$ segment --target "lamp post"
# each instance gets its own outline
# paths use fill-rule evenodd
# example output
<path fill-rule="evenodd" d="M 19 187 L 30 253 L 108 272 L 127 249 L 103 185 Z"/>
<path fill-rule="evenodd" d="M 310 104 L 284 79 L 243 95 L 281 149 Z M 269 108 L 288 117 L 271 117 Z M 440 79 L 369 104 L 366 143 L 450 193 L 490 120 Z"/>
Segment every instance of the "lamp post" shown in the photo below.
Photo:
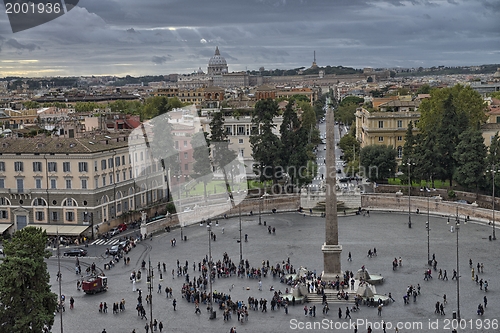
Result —
<path fill-rule="evenodd" d="M 211 244 L 211 237 L 212 239 L 211 231 L 211 227 L 210 223 L 207 223 L 207 228 L 209 240 L 208 241 L 208 247 L 209 255 L 208 262 L 209 270 L 208 268 L 209 289 L 210 294 L 209 297 L 209 310 L 210 316 L 209 314 L 209 319 L 214 319 L 215 315 L 213 311 L 213 301 L 212 280 L 212 276 L 211 278 L 212 272 L 212 265 Z"/>
<path fill-rule="evenodd" d="M 261 219 L 262 202 L 263 197 L 261 195 L 259 198 L 259 225 L 261 225 L 262 224 Z"/>
<path fill-rule="evenodd" d="M 460 312 L 460 282 L 459 261 L 459 237 L 460 223 L 460 219 L 458 213 L 458 205 L 457 203 L 456 212 L 455 228 L 456 238 L 456 252 L 457 280 L 456 292 L 457 296 L 457 319 L 459 323 L 461 319 Z M 464 218 L 464 219 L 464 224 L 468 223 L 466 218 Z"/>
<path fill-rule="evenodd" d="M 147 279 L 149 295 L 150 307 L 150 328 L 152 331 L 153 327 L 153 307 L 152 298 L 153 284 L 154 276 L 150 258 L 149 257 L 148 273 L 148 277 Z"/>
<path fill-rule="evenodd" d="M 408 227 L 410 228 L 412 227 L 411 216 L 411 166 L 412 164 L 415 165 L 415 163 L 411 163 L 411 159 L 409 157 L 407 161 L 408 171 Z"/>
<path fill-rule="evenodd" d="M 491 172 L 492 176 L 492 239 L 495 240 L 496 240 L 495 228 L 495 175 L 498 170 L 496 170 L 496 166 L 497 165 L 493 164 L 492 169 L 487 171 Z"/>
<path fill-rule="evenodd" d="M 241 205 L 238 205 L 239 209 L 239 240 L 240 260 L 240 264 L 243 261 L 242 256 L 242 229 L 241 212 Z"/>
<path fill-rule="evenodd" d="M 63 333 L 63 314 L 62 293 L 62 287 L 61 282 L 62 284 L 62 278 L 60 260 L 60 239 L 58 231 L 58 227 L 57 227 L 56 231 L 57 239 L 57 243 L 56 241 L 57 247 L 57 251 L 58 267 L 58 271 L 57 275 L 58 275 L 59 300 L 58 307 L 59 307 L 60 319 L 60 332 Z"/>
<path fill-rule="evenodd" d="M 426 223 L 427 235 L 427 260 L 429 265 L 431 264 L 430 257 L 430 198 L 428 195 L 427 200 L 427 219 Z"/>

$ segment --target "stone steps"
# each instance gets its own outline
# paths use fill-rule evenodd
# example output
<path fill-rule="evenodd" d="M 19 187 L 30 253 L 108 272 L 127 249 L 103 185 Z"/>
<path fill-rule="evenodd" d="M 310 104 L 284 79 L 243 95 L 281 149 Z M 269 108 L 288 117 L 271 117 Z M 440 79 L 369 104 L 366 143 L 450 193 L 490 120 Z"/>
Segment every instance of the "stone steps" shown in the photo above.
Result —
<path fill-rule="evenodd" d="M 339 300 L 337 297 L 337 293 L 329 292 L 325 292 L 325 293 L 327 297 L 327 301 L 329 305 L 334 304 L 354 304 L 354 294 L 350 294 L 349 300 Z M 312 293 L 308 293 L 307 295 L 307 299 L 309 303 L 320 303 L 320 305 L 323 301 L 323 298 L 321 294 Z"/>

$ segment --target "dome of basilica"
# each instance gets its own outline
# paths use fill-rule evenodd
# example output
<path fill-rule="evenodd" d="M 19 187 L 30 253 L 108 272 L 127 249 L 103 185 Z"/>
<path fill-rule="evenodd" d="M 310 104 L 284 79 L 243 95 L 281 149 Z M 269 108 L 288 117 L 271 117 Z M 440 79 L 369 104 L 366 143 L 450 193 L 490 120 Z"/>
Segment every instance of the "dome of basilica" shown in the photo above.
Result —
<path fill-rule="evenodd" d="M 227 64 L 227 63 L 224 57 L 221 56 L 219 51 L 218 47 L 216 47 L 215 54 L 214 56 L 210 58 L 208 65 L 211 66 L 226 66 Z"/>

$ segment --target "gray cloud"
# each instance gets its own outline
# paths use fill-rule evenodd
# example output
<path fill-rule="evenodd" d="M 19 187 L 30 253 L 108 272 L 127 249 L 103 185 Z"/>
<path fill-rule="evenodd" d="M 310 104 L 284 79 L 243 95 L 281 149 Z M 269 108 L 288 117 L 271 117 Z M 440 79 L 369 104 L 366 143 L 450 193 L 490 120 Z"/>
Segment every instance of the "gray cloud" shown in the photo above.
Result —
<path fill-rule="evenodd" d="M 358 67 L 468 65 L 498 62 L 500 22 L 498 18 L 500 1 L 494 0 L 297 0 L 249 0 L 245 1 L 219 0 L 204 2 L 197 0 L 82 0 L 71 12 L 44 25 L 13 35 L 5 18 L 0 17 L 0 34 L 18 42 L 17 47 L 3 42 L 2 59 L 38 59 L 31 69 L 25 63 L 22 69 L 34 70 L 43 69 L 58 74 L 159 74 L 191 72 L 200 66 L 204 70 L 217 45 L 228 62 L 230 71 L 264 68 L 292 68 L 310 66 L 315 49 L 318 65 L 340 65 Z M 158 64 L 163 65 L 159 73 Z"/>
<path fill-rule="evenodd" d="M 168 60 L 168 57 L 166 56 L 154 56 L 153 55 L 152 60 L 153 63 L 158 65 L 163 64 Z"/>
<path fill-rule="evenodd" d="M 11 38 L 6 41 L 5 44 L 6 45 L 18 50 L 24 50 L 33 51 L 38 48 L 40 48 L 38 46 L 32 43 L 27 44 L 23 44 L 19 43 L 16 39 Z"/>

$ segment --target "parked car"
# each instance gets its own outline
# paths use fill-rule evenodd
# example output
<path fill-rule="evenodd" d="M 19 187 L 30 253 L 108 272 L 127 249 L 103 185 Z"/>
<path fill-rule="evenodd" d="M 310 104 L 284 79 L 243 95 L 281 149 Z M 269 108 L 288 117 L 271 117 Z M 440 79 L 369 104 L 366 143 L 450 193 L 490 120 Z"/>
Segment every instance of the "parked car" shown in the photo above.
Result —
<path fill-rule="evenodd" d="M 73 248 L 75 249 L 71 249 L 64 252 L 64 256 L 75 256 L 79 257 L 88 255 L 87 254 L 87 252 L 85 249 L 79 248 Z"/>
<path fill-rule="evenodd" d="M 123 223 L 119 225 L 118 228 L 120 232 L 122 232 L 126 230 L 127 230 L 127 225 Z"/>
<path fill-rule="evenodd" d="M 115 227 L 113 228 L 108 232 L 111 237 L 116 235 L 120 233 L 120 231 L 118 227 Z"/>
<path fill-rule="evenodd" d="M 129 240 L 123 240 L 125 241 L 121 241 L 118 243 L 119 249 L 123 249 L 130 243 Z"/>

